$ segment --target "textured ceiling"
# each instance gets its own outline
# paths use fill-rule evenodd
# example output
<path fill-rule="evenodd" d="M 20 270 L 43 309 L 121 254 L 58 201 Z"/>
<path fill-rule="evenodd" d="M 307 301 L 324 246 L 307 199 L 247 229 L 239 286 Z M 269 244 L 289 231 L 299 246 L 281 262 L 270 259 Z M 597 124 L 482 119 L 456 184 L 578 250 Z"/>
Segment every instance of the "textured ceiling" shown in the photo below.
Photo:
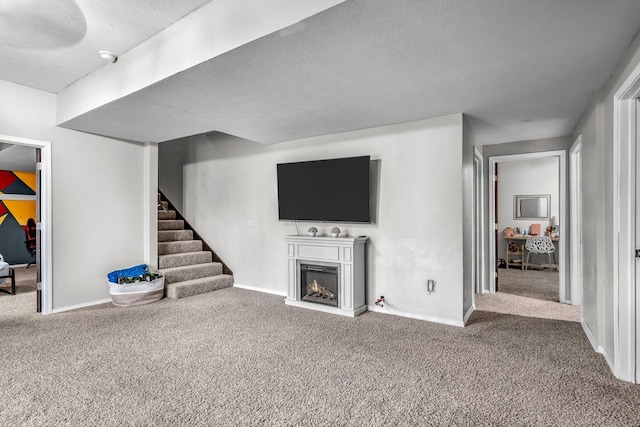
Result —
<path fill-rule="evenodd" d="M 4 143 L 0 143 L 0 170 L 17 171 L 27 171 L 31 172 L 35 171 L 36 163 L 36 149 L 32 147 L 17 145 L 13 145 Z"/>
<path fill-rule="evenodd" d="M 593 92 L 605 84 L 640 27 L 640 8 L 637 0 L 489 0 L 478 2 L 463 0 L 349 0 L 305 20 L 234 49 L 142 89 L 80 115 L 62 124 L 69 128 L 131 140 L 160 142 L 190 135 L 219 131 L 264 143 L 272 143 L 410 121 L 461 112 L 467 114 L 479 143 L 486 144 L 562 136 L 570 134 Z M 88 35 L 96 20 L 87 21 Z M 65 71 L 77 72 L 70 61 Z"/>
<path fill-rule="evenodd" d="M 119 0 L 56 0 L 52 2 L 43 2 L 39 0 L 0 0 L 0 59 L 0 79 L 9 81 L 49 92 L 57 93 L 75 81 L 103 66 L 107 62 L 98 55 L 98 50 L 108 50 L 119 55 L 129 50 L 176 21 L 210 1 L 206 0 L 147 0 L 141 1 Z"/>

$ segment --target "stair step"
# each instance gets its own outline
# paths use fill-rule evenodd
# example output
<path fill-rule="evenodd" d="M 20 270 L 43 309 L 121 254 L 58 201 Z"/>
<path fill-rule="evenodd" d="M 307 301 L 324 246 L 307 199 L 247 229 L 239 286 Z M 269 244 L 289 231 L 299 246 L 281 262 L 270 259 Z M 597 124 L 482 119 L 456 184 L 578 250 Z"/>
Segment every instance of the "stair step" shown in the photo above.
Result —
<path fill-rule="evenodd" d="M 158 220 L 169 220 L 176 219 L 176 211 L 169 211 L 159 210 L 158 213 Z"/>
<path fill-rule="evenodd" d="M 158 242 L 186 241 L 193 240 L 193 230 L 162 230 L 158 232 Z"/>
<path fill-rule="evenodd" d="M 193 252 L 197 252 L 202 251 L 203 246 L 202 241 L 198 240 L 191 240 L 189 241 L 181 241 L 159 242 L 158 245 L 158 255 L 163 255 L 183 253 Z"/>
<path fill-rule="evenodd" d="M 173 219 L 171 220 L 158 220 L 158 230 L 183 230 L 184 228 L 184 220 L 181 220 Z"/>
<path fill-rule="evenodd" d="M 166 294 L 167 298 L 176 299 L 192 296 L 233 286 L 233 276 L 223 274 L 222 274 L 211 277 L 206 277 L 170 284 L 165 286 Z"/>
<path fill-rule="evenodd" d="M 162 201 L 159 203 L 163 204 L 161 205 L 165 207 L 164 208 L 168 209 L 169 208 L 169 204 L 168 201 Z"/>
<path fill-rule="evenodd" d="M 159 268 L 161 269 L 209 263 L 213 261 L 211 252 L 207 251 L 202 251 L 198 252 L 183 253 L 163 255 L 159 256 Z"/>
<path fill-rule="evenodd" d="M 222 274 L 222 264 L 218 262 L 213 262 L 209 263 L 185 266 L 168 268 L 159 270 L 165 277 L 165 284 L 169 284 L 197 279 L 210 276 L 214 276 Z"/>

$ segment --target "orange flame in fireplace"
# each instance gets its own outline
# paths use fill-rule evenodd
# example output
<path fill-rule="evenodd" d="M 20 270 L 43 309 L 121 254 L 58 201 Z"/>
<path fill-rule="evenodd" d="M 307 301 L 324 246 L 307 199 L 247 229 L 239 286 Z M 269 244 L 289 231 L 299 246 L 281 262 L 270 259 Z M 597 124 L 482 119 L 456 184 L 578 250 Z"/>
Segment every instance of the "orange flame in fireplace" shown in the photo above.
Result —
<path fill-rule="evenodd" d="M 308 285 L 308 290 L 317 294 L 324 295 L 331 299 L 335 299 L 335 294 L 319 284 L 317 280 L 313 280 L 313 282 L 312 283 Z"/>

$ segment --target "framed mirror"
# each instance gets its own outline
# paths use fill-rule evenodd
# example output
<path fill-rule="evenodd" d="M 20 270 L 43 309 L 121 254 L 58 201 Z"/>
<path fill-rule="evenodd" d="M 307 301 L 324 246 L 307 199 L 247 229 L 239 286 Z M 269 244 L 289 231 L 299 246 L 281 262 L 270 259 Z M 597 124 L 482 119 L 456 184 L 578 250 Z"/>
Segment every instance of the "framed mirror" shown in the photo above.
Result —
<path fill-rule="evenodd" d="M 550 219 L 550 195 L 514 195 L 514 219 L 525 220 L 531 219 L 532 220 L 546 220 Z"/>

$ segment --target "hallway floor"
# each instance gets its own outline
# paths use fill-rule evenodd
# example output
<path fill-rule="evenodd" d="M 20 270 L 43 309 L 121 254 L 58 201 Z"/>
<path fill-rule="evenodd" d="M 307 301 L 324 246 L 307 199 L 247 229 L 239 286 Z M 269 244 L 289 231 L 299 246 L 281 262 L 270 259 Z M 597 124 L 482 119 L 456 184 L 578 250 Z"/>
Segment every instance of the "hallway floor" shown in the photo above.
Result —
<path fill-rule="evenodd" d="M 560 303 L 558 298 L 559 292 L 558 271 L 537 270 L 499 269 L 499 291 L 495 294 L 487 294 L 475 295 L 476 310 L 480 310 L 513 315 L 580 322 L 581 318 L 580 307 Z"/>

